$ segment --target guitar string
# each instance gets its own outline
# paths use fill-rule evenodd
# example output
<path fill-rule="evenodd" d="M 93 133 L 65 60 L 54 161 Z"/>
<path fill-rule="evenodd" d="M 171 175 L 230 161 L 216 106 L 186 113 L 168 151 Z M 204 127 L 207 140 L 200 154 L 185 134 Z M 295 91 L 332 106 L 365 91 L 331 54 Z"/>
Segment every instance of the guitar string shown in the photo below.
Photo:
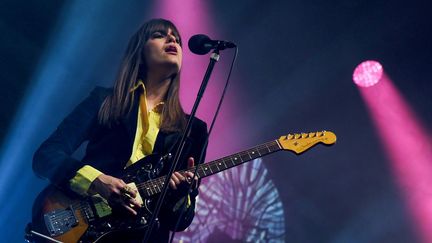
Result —
<path fill-rule="evenodd" d="M 281 149 L 279 145 L 276 140 L 268 142 L 244 151 L 228 156 L 213 161 L 205 164 L 197 165 L 202 167 L 202 166 L 206 165 L 210 167 L 214 165 L 219 168 L 216 164 L 221 161 L 225 164 L 224 159 L 232 157 L 236 157 L 237 154 L 240 159 L 242 155 L 249 155 L 250 159 L 243 161 L 239 161 L 242 163 L 248 161 L 253 160 L 248 151 L 257 150 L 260 155 L 255 158 L 258 158 Z M 80 200 L 82 201 L 75 202 L 69 205 L 75 210 L 80 210 L 82 217 L 88 218 L 86 213 L 82 212 L 85 208 L 89 208 L 89 202 L 85 200 Z M 137 189 L 142 189 L 148 187 L 147 185 L 152 184 L 154 185 L 155 182 L 160 183 L 164 183 L 166 175 L 158 178 L 151 180 L 145 182 L 137 185 Z M 70 214 L 66 209 L 62 209 L 62 211 L 55 215 L 59 216 L 63 216 L 69 214 Z M 266 148 L 270 151 L 263 153 L 263 155 L 260 154 L 258 150 Z M 149 193 L 146 190 L 148 198 L 149 197 L 160 192 L 152 193 L 154 192 Z M 317 131 L 316 136 L 322 136 L 326 135 L 323 132 L 319 135 Z M 93 209 L 89 212 L 95 216 Z M 233 164 L 233 166 L 224 168 L 226 169 L 237 166 Z M 198 171 L 203 172 L 202 168 L 199 168 Z M 188 170 L 195 169 L 193 168 L 195 167 L 187 169 Z M 181 173 L 187 170 L 182 170 Z M 88 205 L 82 205 L 83 203 Z M 218 171 L 219 172 L 222 170 Z"/>
<path fill-rule="evenodd" d="M 250 149 L 228 156 L 203 164 L 199 165 L 201 168 L 198 169 L 198 175 L 202 174 L 206 175 L 202 167 L 207 167 L 211 169 L 213 168 L 218 170 L 218 172 L 235 166 L 239 164 L 234 164 L 231 166 L 226 166 L 225 159 L 229 159 L 234 163 L 232 157 L 240 157 L 240 160 L 243 156 L 247 155 L 251 158 L 249 159 L 238 161 L 241 163 L 251 160 L 255 159 L 250 154 L 251 151 L 256 150 L 267 149 L 271 151 L 263 153 L 258 153 L 263 155 L 258 156 L 255 158 L 261 157 L 269 153 L 274 152 L 280 149 L 279 145 L 277 144 L 276 140 L 274 140 L 263 144 L 259 145 Z M 166 176 L 161 176 L 161 177 L 141 183 L 137 185 L 137 189 L 145 189 L 149 197 L 150 196 L 159 193 L 157 190 L 158 189 L 156 184 L 160 184 L 162 185 L 165 180 Z M 179 171 L 177 172 L 183 173 L 186 171 L 190 171 L 196 169 L 193 167 L 188 169 Z M 222 162 L 226 167 L 221 170 L 217 164 Z M 156 189 L 156 193 L 152 192 Z M 215 173 L 210 173 L 213 174 Z"/>
<path fill-rule="evenodd" d="M 250 155 L 248 151 L 264 149 L 271 150 L 262 154 L 266 155 L 266 154 L 277 151 L 280 147 L 275 140 L 269 142 L 265 143 L 244 151 L 228 156 L 215 160 L 205 164 L 199 165 L 200 166 L 206 166 L 210 167 L 220 161 L 224 162 L 224 159 L 235 157 L 240 157 L 244 155 L 248 155 L 253 159 Z M 75 202 L 69 205 L 75 210 L 80 210 L 82 217 L 88 218 L 86 213 L 82 212 L 87 208 L 92 207 L 87 204 L 90 202 L 83 200 L 81 201 Z M 154 185 L 155 182 L 161 184 L 164 182 L 166 176 L 164 176 L 148 181 L 147 181 L 137 185 L 137 189 L 151 188 L 150 185 Z M 56 216 L 61 217 L 65 215 L 69 215 L 70 214 L 67 209 L 63 209 L 63 211 L 56 214 Z M 145 190 L 148 197 L 159 193 L 160 191 L 153 192 L 153 190 L 147 191 L 149 190 Z M 202 174 L 204 170 L 200 168 L 198 169 Z M 188 170 L 195 169 L 195 167 L 187 169 Z M 82 205 L 83 201 L 88 205 Z M 187 170 L 182 170 L 178 172 L 184 172 Z M 94 215 L 93 210 L 90 212 Z M 231 168 L 227 166 L 225 169 Z M 245 162 L 244 160 L 239 163 Z M 154 186 L 153 189 L 157 189 Z M 256 158 L 261 157 L 260 155 Z M 230 167 L 237 166 L 234 165 Z"/>
<path fill-rule="evenodd" d="M 281 149 L 279 145 L 276 140 L 271 141 L 244 151 L 238 153 L 231 156 L 224 157 L 205 164 L 211 171 L 211 166 L 215 165 L 220 170 L 216 172 L 222 171 L 217 165 L 218 162 L 222 161 L 227 169 L 236 166 L 232 160 L 232 157 L 240 157 L 241 160 L 240 163 L 246 162 L 254 159 L 249 153 L 249 151 L 258 150 L 259 156 L 255 157 L 258 158 Z M 88 203 L 86 200 L 75 202 L 70 205 L 74 210 L 80 210 L 82 217 L 88 218 L 86 213 L 82 212 L 85 208 L 89 208 L 89 202 Z M 150 180 L 143 183 L 137 185 L 137 189 L 150 188 L 148 185 L 157 183 L 162 184 L 166 176 L 162 176 L 153 180 Z M 229 167 L 226 165 L 224 159 L 230 158 L 233 163 L 233 166 Z M 55 215 L 62 216 L 70 213 L 65 209 L 62 209 L 62 211 Z M 259 149 L 267 148 L 270 151 L 263 153 L 263 155 L 259 153 Z M 242 155 L 247 155 L 251 158 L 246 161 L 242 160 Z M 149 194 L 147 189 L 147 195 L 148 197 L 156 194 L 160 192 L 153 193 L 151 190 Z M 326 134 L 323 132 L 319 133 L 318 131 L 315 136 L 323 136 Z M 202 167 L 197 170 L 203 174 L 202 166 L 203 168 L 204 164 L 198 166 Z M 95 216 L 93 210 L 91 210 L 90 213 L 93 214 L 93 218 Z M 195 169 L 195 167 L 187 169 L 188 170 Z M 187 170 L 183 170 L 178 172 L 183 172 Z M 84 201 L 86 205 L 82 205 Z"/>
<path fill-rule="evenodd" d="M 240 161 L 241 163 L 250 160 L 254 159 L 250 154 L 250 153 L 246 151 L 256 150 L 259 150 L 265 148 L 272 149 L 268 152 L 262 153 L 265 155 L 269 153 L 274 152 L 279 149 L 280 149 L 276 142 L 274 141 L 262 145 L 254 147 L 254 148 L 229 156 L 219 159 L 215 160 L 205 164 L 200 165 L 198 166 L 202 167 L 198 169 L 201 174 L 205 171 L 201 168 L 203 167 L 208 167 L 216 169 L 215 166 L 216 166 L 218 170 L 217 172 L 218 172 L 222 171 L 217 164 L 222 162 L 226 167 L 222 169 L 227 169 L 237 165 L 233 164 L 233 166 L 227 166 L 225 162 L 225 159 L 231 158 L 232 163 L 232 157 L 240 157 L 240 158 L 246 155 L 247 155 L 251 158 L 249 159 Z M 156 181 L 160 182 L 165 180 L 165 176 L 163 176 L 158 178 L 138 184 L 137 186 L 139 189 L 148 188 Z M 188 169 L 179 171 L 180 172 L 190 171 L 195 169 L 195 167 L 193 167 Z M 262 154 L 261 156 L 257 156 L 256 158 L 263 156 Z M 269 144 L 270 146 L 266 145 Z"/>

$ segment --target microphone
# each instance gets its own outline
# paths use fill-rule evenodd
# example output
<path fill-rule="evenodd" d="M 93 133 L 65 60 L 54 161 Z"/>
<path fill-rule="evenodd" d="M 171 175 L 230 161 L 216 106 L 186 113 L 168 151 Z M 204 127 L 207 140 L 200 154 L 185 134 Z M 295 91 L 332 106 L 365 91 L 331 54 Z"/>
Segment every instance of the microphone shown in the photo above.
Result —
<path fill-rule="evenodd" d="M 196 54 L 201 55 L 207 54 L 210 50 L 214 49 L 223 50 L 229 48 L 233 48 L 237 45 L 233 43 L 228 41 L 216 40 L 212 40 L 207 36 L 203 34 L 198 34 L 191 37 L 188 42 L 188 46 L 191 51 Z"/>

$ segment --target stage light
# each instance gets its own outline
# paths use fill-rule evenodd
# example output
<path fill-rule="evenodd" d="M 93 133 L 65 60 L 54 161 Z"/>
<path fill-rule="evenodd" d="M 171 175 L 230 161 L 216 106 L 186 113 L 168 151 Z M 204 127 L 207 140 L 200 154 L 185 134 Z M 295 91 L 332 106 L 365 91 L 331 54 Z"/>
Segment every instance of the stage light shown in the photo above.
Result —
<path fill-rule="evenodd" d="M 265 176 L 267 172 L 263 163 L 259 160 L 228 171 L 223 172 L 207 180 L 203 180 L 200 196 L 197 206 L 197 212 L 193 222 L 186 232 L 178 232 L 173 242 L 205 242 L 209 240 L 227 239 L 250 241 L 284 241 L 285 226 L 283 206 L 276 188 L 269 178 Z M 183 43 L 187 43 L 190 36 L 200 33 L 206 34 L 213 38 L 224 38 L 217 33 L 218 27 L 215 23 L 209 4 L 205 1 L 197 0 L 184 1 L 168 0 L 163 0 L 156 3 L 152 12 L 156 18 L 165 18 L 170 20 L 176 25 L 183 37 Z M 227 99 L 222 107 L 216 126 L 212 133 L 207 152 L 206 160 L 222 157 L 221 155 L 233 153 L 232 149 L 241 144 L 247 144 L 238 137 L 235 142 L 227 142 L 227 138 L 238 132 L 238 128 L 233 128 L 232 119 L 236 113 L 236 103 Z M 192 108 L 204 71 L 207 67 L 209 57 L 193 55 L 184 44 L 183 51 L 183 59 L 180 94 L 181 102 L 187 112 Z M 225 81 L 226 73 L 224 66 L 232 58 L 229 52 L 224 52 L 213 73 L 199 109 L 196 115 L 209 124 L 213 116 L 222 89 L 221 85 Z M 257 172 L 260 176 L 255 177 L 253 172 Z M 237 196 L 236 192 L 246 192 Z M 260 202 L 273 202 L 267 205 Z M 229 88 L 234 88 L 235 81 Z M 255 190 L 254 194 L 246 193 Z M 215 225 L 223 225 L 216 228 Z M 261 225 L 267 225 L 263 229 Z M 251 212 L 249 216 L 245 214 Z"/>
<path fill-rule="evenodd" d="M 413 229 L 420 240 L 419 242 L 432 242 L 432 143 L 428 135 L 429 134 L 405 99 L 393 83 L 393 81 L 384 73 L 380 79 L 380 84 L 371 89 L 359 88 L 360 93 L 366 104 L 384 149 L 390 162 L 389 166 L 391 171 L 398 186 L 413 223 Z M 375 68 L 376 71 L 383 70 Z"/>
<path fill-rule="evenodd" d="M 371 60 L 370 60 L 360 63 L 355 69 L 353 75 L 353 80 L 358 86 L 365 87 L 369 87 L 374 85 L 378 83 L 381 78 L 383 74 L 383 70 L 382 66 L 379 62 Z"/>
<path fill-rule="evenodd" d="M 14 118 L 11 119 L 11 124 L 0 150 L 0 200 L 3 204 L 0 208 L 0 227 L 2 231 L 2 242 L 23 242 L 24 227 L 31 219 L 31 206 L 36 193 L 48 182 L 36 178 L 31 168 L 32 155 L 43 140 L 54 130 L 56 126 L 89 91 L 88 89 L 95 84 L 104 86 L 112 72 L 94 68 L 105 62 L 107 57 L 116 56 L 111 48 L 116 45 L 111 43 L 121 42 L 126 39 L 125 34 L 130 34 L 129 29 L 119 27 L 133 25 L 130 16 L 132 12 L 132 6 L 114 0 L 100 1 L 93 1 L 79 0 L 64 4 L 46 46 L 30 79 L 28 87 L 23 87 L 24 95 Z M 89 55 L 89 53 L 104 53 L 106 49 L 110 49 L 109 55 Z M 100 36 L 104 36 L 105 40 L 100 42 Z M 106 18 L 106 16 L 116 16 L 116 18 Z M 98 80 L 94 82 L 95 72 Z M 138 14 L 141 10 L 133 10 Z"/>

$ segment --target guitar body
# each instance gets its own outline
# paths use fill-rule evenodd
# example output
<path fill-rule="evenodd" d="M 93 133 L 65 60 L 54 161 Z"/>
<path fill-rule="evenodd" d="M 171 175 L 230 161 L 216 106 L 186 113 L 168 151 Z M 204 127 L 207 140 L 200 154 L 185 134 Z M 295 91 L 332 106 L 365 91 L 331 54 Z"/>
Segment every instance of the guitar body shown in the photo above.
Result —
<path fill-rule="evenodd" d="M 79 204 L 79 200 L 77 196 L 75 199 L 65 193 L 54 186 L 50 185 L 42 191 L 38 196 L 33 206 L 32 224 L 33 230 L 41 233 L 45 235 L 51 235 L 50 230 L 46 226 L 45 222 L 44 215 L 54 211 L 61 211 L 68 210 L 69 206 L 75 204 Z M 78 210 L 74 210 L 73 214 L 74 214 L 78 222 L 74 220 L 70 223 L 72 228 L 64 233 L 54 238 L 60 241 L 65 242 L 78 242 L 80 238 L 87 230 L 89 226 L 87 222 L 84 218 L 82 213 Z M 48 241 L 39 241 L 42 242 L 50 242 Z"/>
<path fill-rule="evenodd" d="M 142 199 L 143 204 L 142 208 L 138 211 L 138 216 L 134 216 L 122 209 L 115 208 L 111 208 L 105 200 L 101 196 L 83 197 L 71 191 L 58 188 L 53 185 L 48 185 L 38 196 L 33 204 L 32 217 L 32 230 L 48 236 L 62 242 L 91 242 L 95 243 L 108 242 L 121 242 L 125 240 L 124 236 L 139 237 L 143 235 L 150 219 L 155 197 L 145 197 L 145 193 L 140 188 L 138 191 Z M 121 178 L 127 183 L 144 182 L 157 176 L 163 165 L 161 157 L 156 155 L 151 155 L 137 162 L 126 169 Z M 34 237 L 35 242 L 52 242 L 52 241 L 38 237 Z"/>

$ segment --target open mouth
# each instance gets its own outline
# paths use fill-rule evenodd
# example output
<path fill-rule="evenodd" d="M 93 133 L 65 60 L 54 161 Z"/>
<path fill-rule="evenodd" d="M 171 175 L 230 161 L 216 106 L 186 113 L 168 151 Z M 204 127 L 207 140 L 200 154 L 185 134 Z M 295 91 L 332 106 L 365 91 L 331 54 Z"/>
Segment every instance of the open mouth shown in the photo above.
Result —
<path fill-rule="evenodd" d="M 174 46 L 168 46 L 165 50 L 165 52 L 172 54 L 177 54 L 177 48 Z"/>

